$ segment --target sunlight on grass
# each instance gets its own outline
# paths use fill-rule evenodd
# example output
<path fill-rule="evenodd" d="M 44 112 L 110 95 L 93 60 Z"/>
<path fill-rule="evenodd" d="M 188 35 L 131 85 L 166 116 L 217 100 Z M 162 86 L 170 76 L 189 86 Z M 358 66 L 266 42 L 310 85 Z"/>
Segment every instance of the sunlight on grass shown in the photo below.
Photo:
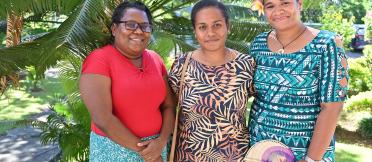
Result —
<path fill-rule="evenodd" d="M 336 143 L 336 162 L 369 162 L 371 161 L 372 149 L 370 148 L 362 147 L 354 145 L 340 143 Z"/>
<path fill-rule="evenodd" d="M 30 95 L 24 91 L 18 90 L 11 90 L 7 97 L 3 96 L 0 99 L 0 121 L 5 120 L 19 120 L 30 114 L 37 113 L 41 112 L 44 109 L 48 106 L 47 102 L 42 100 L 38 98 L 36 98 Z"/>
<path fill-rule="evenodd" d="M 30 115 L 39 113 L 43 111 L 48 108 L 50 102 L 51 102 L 60 96 L 64 96 L 62 85 L 58 79 L 48 78 L 50 79 L 45 79 L 40 82 L 40 87 L 42 90 L 38 92 L 30 92 L 29 87 L 30 89 L 30 84 L 26 81 L 21 81 L 21 87 L 8 89 L 0 98 L 0 135 L 6 131 L 14 127 L 14 126 L 5 125 L 1 125 L 1 122 L 12 121 L 16 121 L 24 119 L 27 119 Z"/>

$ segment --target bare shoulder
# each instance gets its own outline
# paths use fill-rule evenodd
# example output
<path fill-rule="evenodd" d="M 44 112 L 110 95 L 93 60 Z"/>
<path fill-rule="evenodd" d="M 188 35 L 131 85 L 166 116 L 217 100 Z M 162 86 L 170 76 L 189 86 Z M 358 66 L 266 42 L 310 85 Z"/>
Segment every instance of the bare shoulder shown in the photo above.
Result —
<path fill-rule="evenodd" d="M 342 36 L 337 34 L 334 39 L 335 42 L 338 47 L 343 47 L 343 37 Z"/>
<path fill-rule="evenodd" d="M 308 30 L 309 30 L 311 35 L 315 38 L 318 34 L 320 31 L 321 30 L 317 29 L 307 26 Z"/>

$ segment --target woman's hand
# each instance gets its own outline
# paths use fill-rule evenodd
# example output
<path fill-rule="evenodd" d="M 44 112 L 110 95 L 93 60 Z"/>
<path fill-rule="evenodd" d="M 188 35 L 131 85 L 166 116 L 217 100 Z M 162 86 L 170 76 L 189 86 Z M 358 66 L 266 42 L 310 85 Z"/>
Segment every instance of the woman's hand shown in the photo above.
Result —
<path fill-rule="evenodd" d="M 297 162 L 308 162 L 302 159 Z"/>
<path fill-rule="evenodd" d="M 152 160 L 145 160 L 145 162 L 163 162 L 162 158 L 161 157 L 160 155 L 159 157 L 154 160 L 150 159 Z"/>
<path fill-rule="evenodd" d="M 139 143 L 138 144 L 139 147 L 146 147 L 141 151 L 138 153 L 147 161 L 162 161 L 161 159 L 161 155 L 162 151 L 166 144 L 167 140 L 163 140 L 160 138 L 157 138 L 150 140 Z"/>

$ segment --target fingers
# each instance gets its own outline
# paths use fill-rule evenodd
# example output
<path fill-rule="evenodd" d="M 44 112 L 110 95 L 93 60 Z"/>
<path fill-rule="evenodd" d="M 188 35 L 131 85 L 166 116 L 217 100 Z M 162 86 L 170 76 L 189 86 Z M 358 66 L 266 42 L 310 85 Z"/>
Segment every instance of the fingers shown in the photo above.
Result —
<path fill-rule="evenodd" d="M 146 146 L 143 150 L 138 153 L 146 159 L 150 158 L 151 155 L 149 154 L 153 151 L 151 151 L 152 149 L 149 145 L 151 144 L 146 142 L 148 141 L 140 143 L 137 143 L 142 145 L 140 146 L 145 146 Z M 140 145 L 138 145 L 139 147 Z"/>
<path fill-rule="evenodd" d="M 157 158 L 147 157 L 149 158 L 144 158 L 146 162 L 163 162 L 162 158 L 160 157 L 162 156 L 157 156 Z"/>
<path fill-rule="evenodd" d="M 142 142 L 137 144 L 140 147 L 144 147 L 144 149 L 143 150 L 138 152 L 146 161 L 151 162 L 158 162 L 162 161 L 162 159 L 160 155 L 162 150 L 161 146 L 160 145 L 158 140 L 156 139 L 152 139 L 154 140 L 150 140 Z"/>
<path fill-rule="evenodd" d="M 149 141 L 140 142 L 142 143 L 137 143 L 137 146 L 142 147 L 142 146 L 146 146 L 152 142 L 152 140 L 147 140 Z"/>
<path fill-rule="evenodd" d="M 162 156 L 157 156 L 159 157 L 155 159 L 154 162 L 163 162 L 162 158 L 160 157 Z"/>

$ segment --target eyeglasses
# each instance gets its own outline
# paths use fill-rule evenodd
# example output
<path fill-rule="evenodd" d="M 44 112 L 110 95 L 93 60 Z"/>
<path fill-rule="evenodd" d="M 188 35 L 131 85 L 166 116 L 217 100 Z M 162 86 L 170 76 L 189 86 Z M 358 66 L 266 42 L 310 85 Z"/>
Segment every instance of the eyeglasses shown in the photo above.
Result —
<path fill-rule="evenodd" d="M 131 30 L 133 31 L 137 30 L 138 26 L 142 31 L 143 32 L 145 32 L 150 33 L 152 30 L 152 25 L 148 23 L 144 22 L 145 23 L 138 23 L 134 21 L 118 21 L 115 23 L 121 24 L 119 23 L 124 23 L 124 25 L 127 30 Z"/>

